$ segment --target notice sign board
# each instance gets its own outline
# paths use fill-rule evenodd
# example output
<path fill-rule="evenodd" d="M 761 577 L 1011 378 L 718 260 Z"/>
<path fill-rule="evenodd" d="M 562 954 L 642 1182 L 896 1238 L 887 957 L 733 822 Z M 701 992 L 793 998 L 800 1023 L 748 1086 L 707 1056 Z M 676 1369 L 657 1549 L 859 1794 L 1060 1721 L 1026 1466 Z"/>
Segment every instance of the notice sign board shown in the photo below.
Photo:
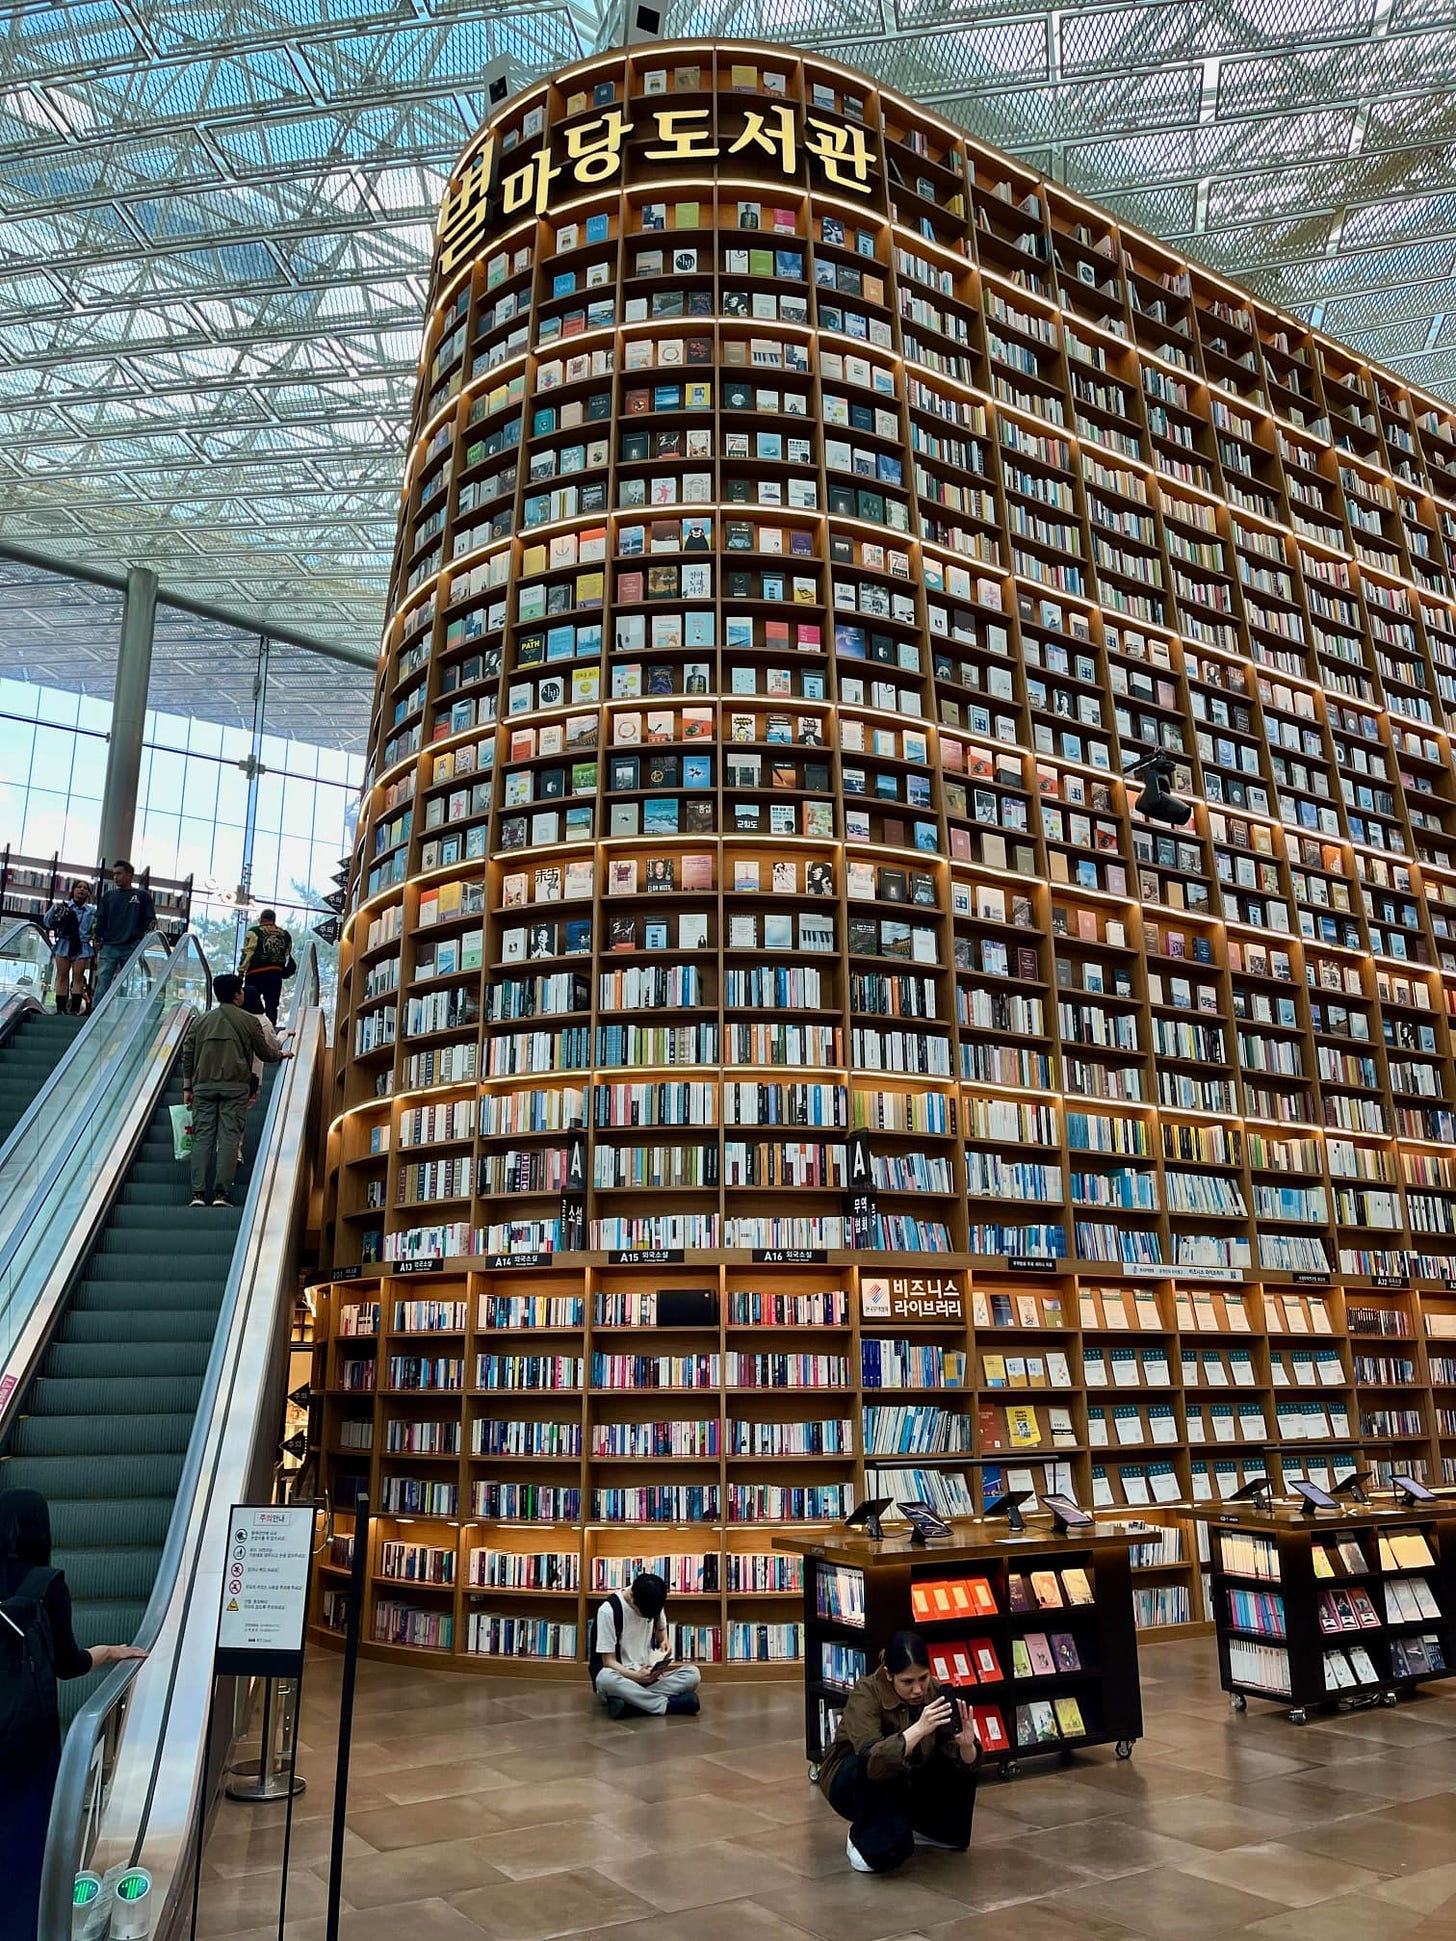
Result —
<path fill-rule="evenodd" d="M 314 1506 L 233 1505 L 228 1530 L 216 1651 L 217 1672 L 293 1677 L 301 1671 L 315 1520 Z"/>

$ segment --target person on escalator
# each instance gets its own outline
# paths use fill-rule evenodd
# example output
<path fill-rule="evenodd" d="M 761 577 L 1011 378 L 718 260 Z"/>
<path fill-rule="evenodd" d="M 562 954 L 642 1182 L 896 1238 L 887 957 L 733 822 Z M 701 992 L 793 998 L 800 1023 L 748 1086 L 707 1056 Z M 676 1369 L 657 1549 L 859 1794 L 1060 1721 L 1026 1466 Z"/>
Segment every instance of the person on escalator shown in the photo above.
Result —
<path fill-rule="evenodd" d="M 240 1159 L 248 1105 L 258 1084 L 253 1063 L 276 1063 L 290 1056 L 265 1038 L 258 1019 L 244 1008 L 243 979 L 230 973 L 218 976 L 213 982 L 214 1007 L 189 1025 L 183 1048 L 184 1103 L 191 1110 L 192 1142 L 190 1157 L 193 1207 L 232 1205 L 230 1192 Z"/>
<path fill-rule="evenodd" d="M 45 912 L 42 922 L 50 940 L 55 970 L 55 1003 L 57 1015 L 80 1014 L 84 1004 L 93 955 L 92 936 L 97 914 L 90 904 L 90 888 L 84 880 L 72 881 L 67 897 L 58 900 Z"/>
<path fill-rule="evenodd" d="M 98 1003 L 147 933 L 156 927 L 155 902 L 148 891 L 136 885 L 133 867 L 129 861 L 118 860 L 112 870 L 113 886 L 103 894 L 98 904 L 93 935 L 97 961 L 94 1001 Z"/>
<path fill-rule="evenodd" d="M 73 1635 L 71 1596 L 63 1572 L 51 1566 L 52 1543 L 48 1503 L 38 1492 L 18 1489 L 0 1492 L 0 1822 L 6 1866 L 0 1901 L 0 1941 L 35 1941 L 46 1838 L 61 1752 L 57 1680 L 77 1678 L 103 1665 L 146 1656 L 133 1645 L 103 1644 L 82 1649 Z"/>
<path fill-rule="evenodd" d="M 266 1044 L 275 1051 L 282 1053 L 286 1041 L 291 1035 L 291 1031 L 278 1032 L 267 1014 L 262 993 L 249 983 L 244 989 L 243 1004 L 245 1011 L 256 1019 Z M 255 1056 L 253 1063 L 254 1087 L 249 1102 L 249 1109 L 256 1105 L 261 1094 L 263 1063 L 261 1056 Z"/>

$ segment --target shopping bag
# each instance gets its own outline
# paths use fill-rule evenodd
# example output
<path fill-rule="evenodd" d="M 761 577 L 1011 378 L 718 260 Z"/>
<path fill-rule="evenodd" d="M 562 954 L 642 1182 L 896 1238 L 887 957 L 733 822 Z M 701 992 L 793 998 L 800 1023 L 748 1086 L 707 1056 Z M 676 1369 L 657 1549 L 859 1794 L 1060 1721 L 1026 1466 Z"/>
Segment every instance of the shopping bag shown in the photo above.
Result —
<path fill-rule="evenodd" d="M 174 1105 L 170 1108 L 174 1145 L 174 1155 L 179 1161 L 190 1156 L 193 1142 L 192 1111 L 188 1105 Z"/>

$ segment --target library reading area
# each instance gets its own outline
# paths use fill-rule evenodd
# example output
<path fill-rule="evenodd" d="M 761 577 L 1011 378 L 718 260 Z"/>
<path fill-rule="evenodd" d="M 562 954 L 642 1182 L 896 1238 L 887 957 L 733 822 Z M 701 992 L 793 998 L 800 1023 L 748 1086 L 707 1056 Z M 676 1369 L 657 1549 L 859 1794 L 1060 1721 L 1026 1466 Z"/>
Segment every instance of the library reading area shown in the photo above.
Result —
<path fill-rule="evenodd" d="M 326 1692 L 361 1580 L 362 1691 L 377 1709 L 351 1878 L 397 1916 L 407 1875 L 434 1933 L 521 1941 L 604 1926 L 819 1937 L 976 1936 L 1456 1936 L 1456 1710 L 1444 1695 L 1456 1651 L 1456 409 L 833 60 L 743 42 L 641 41 L 510 94 L 455 169 L 440 218 L 340 974 L 325 1194 L 332 1268 L 312 1290 L 314 1434 L 332 1536 L 317 1558 L 308 1638 Z M 665 1631 L 635 1616 L 702 1684 L 650 1721 L 586 1689 L 642 1572 L 666 1581 Z M 919 1853 L 886 1885 L 853 1843 L 939 1788 L 959 1801 L 978 1760 L 976 1833 Z M 927 1740 L 914 1724 L 930 1678 L 966 1709 Z"/>

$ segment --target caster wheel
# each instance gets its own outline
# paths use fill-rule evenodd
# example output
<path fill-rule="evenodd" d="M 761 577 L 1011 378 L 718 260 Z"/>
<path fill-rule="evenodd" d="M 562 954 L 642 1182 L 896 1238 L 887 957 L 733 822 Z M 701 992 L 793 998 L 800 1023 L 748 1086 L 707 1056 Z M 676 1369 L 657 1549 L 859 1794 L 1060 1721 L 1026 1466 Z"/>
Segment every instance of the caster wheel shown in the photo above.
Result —
<path fill-rule="evenodd" d="M 1002 1762 L 999 1771 L 1000 1778 L 1004 1781 L 1013 1780 L 1019 1773 L 1019 1763 L 1014 1760 L 1007 1760 Z"/>
<path fill-rule="evenodd" d="M 819 1765 L 811 1763 L 807 1768 L 808 1783 L 812 1786 L 817 1786 L 820 1773 L 820 1769 Z"/>
<path fill-rule="evenodd" d="M 1307 1714 L 1305 1708 L 1292 1708 L 1288 1715 L 1291 1723 L 1298 1726 L 1302 1726 L 1307 1723 Z"/>
<path fill-rule="evenodd" d="M 1124 1739 L 1117 1742 L 1115 1749 L 1116 1757 L 1120 1760 L 1127 1760 L 1132 1757 L 1134 1746 L 1134 1741 Z"/>
<path fill-rule="evenodd" d="M 1241 1693 L 1235 1693 L 1231 1695 L 1231 1708 L 1236 1712 L 1245 1712 L 1247 1708 L 1247 1697 Z"/>
<path fill-rule="evenodd" d="M 1384 1706 L 1393 1707 L 1397 1705 L 1399 1701 L 1399 1696 L 1397 1692 L 1392 1691 L 1381 1694 L 1381 1702 Z"/>

